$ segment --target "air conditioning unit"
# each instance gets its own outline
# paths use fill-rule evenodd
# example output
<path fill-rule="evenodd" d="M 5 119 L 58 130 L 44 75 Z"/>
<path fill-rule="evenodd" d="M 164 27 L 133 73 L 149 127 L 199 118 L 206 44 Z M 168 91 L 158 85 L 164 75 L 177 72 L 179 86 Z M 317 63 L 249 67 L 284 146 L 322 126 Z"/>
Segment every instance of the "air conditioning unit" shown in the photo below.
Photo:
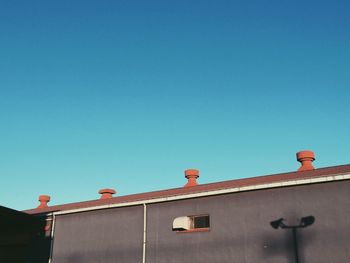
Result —
<path fill-rule="evenodd" d="M 182 216 L 174 219 L 173 224 L 173 231 L 178 231 L 189 230 L 190 228 L 190 218 L 186 216 Z"/>

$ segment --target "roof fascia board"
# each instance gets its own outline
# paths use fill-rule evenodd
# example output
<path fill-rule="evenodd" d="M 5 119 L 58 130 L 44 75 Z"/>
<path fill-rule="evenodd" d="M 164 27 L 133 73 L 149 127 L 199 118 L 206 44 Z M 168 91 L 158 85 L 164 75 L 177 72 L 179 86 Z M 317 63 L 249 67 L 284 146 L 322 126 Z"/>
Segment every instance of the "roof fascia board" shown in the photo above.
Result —
<path fill-rule="evenodd" d="M 200 192 L 196 193 L 180 195 L 157 198 L 144 200 L 121 203 L 104 205 L 82 208 L 73 209 L 69 210 L 53 212 L 47 214 L 47 216 L 56 215 L 60 215 L 83 212 L 97 210 L 113 208 L 140 205 L 156 203 L 179 200 L 210 196 L 225 194 L 248 191 L 264 189 L 283 187 L 290 186 L 312 184 L 326 182 L 346 180 L 350 180 L 350 174 L 348 173 L 346 174 L 340 174 L 328 176 L 318 177 L 305 179 L 305 178 L 298 180 L 284 181 L 272 183 L 263 184 L 230 188 Z"/>

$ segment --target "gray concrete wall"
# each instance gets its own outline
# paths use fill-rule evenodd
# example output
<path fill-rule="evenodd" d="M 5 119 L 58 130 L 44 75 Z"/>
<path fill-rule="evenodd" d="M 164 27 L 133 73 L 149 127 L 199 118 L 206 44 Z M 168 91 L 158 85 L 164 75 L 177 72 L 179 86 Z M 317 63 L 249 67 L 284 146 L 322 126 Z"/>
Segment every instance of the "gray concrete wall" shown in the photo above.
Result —
<path fill-rule="evenodd" d="M 147 242 L 146 263 L 191 263 L 196 262 L 207 263 L 230 263 L 235 262 L 254 263 L 258 262 L 281 263 L 294 263 L 294 257 L 291 231 L 279 229 L 275 230 L 270 226 L 269 222 L 284 216 L 289 224 L 297 223 L 300 217 L 312 215 L 317 219 L 314 225 L 299 231 L 298 236 L 300 252 L 300 262 L 315 263 L 348 263 L 350 256 L 350 181 L 335 182 L 252 191 L 209 197 L 152 204 L 147 206 Z M 54 244 L 53 263 L 107 262 L 142 262 L 143 206 L 137 206 L 57 216 Z M 196 214 L 210 214 L 210 232 L 180 233 L 172 231 L 172 220 L 179 216 L 195 215 Z"/>
<path fill-rule="evenodd" d="M 81 213 L 57 216 L 55 228 L 53 256 L 53 263 L 127 263 L 142 262 L 143 223 L 143 206 L 137 207 L 130 207 L 93 211 Z"/>
<path fill-rule="evenodd" d="M 294 263 L 294 257 L 292 239 L 291 230 L 273 229 L 268 222 L 282 217 L 287 218 L 290 224 L 298 223 L 300 217 L 312 215 L 316 218 L 315 224 L 298 232 L 298 237 L 300 252 L 300 262 L 317 263 L 348 263 L 350 258 L 350 181 L 337 182 L 244 192 L 226 195 L 149 205 L 148 210 L 148 229 L 147 262 L 162 263 L 218 262 L 223 263 L 241 262 L 250 263 L 262 262 L 277 263 Z M 175 217 L 195 214 L 210 214 L 210 232 L 186 233 L 176 233 L 171 230 L 171 223 Z"/>

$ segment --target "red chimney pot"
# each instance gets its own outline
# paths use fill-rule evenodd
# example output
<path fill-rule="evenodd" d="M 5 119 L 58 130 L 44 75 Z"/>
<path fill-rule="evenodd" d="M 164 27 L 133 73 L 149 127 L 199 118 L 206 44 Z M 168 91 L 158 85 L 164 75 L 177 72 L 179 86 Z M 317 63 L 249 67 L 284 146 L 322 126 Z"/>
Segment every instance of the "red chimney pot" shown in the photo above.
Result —
<path fill-rule="evenodd" d="M 195 169 L 189 169 L 185 170 L 185 176 L 188 180 L 187 184 L 183 187 L 188 187 L 195 186 L 199 183 L 197 183 L 197 179 L 199 176 L 199 170 Z"/>
<path fill-rule="evenodd" d="M 40 205 L 36 208 L 47 208 L 48 206 L 47 204 L 50 200 L 50 196 L 48 195 L 40 195 L 38 200 L 40 203 Z"/>
<path fill-rule="evenodd" d="M 301 151 L 296 154 L 297 158 L 297 160 L 301 163 L 301 167 L 298 170 L 298 171 L 302 171 L 313 170 L 315 169 L 312 164 L 312 163 L 315 159 L 315 155 L 313 151 L 307 150 L 303 150 L 305 151 Z"/>
<path fill-rule="evenodd" d="M 98 191 L 99 195 L 100 193 L 101 195 L 100 199 L 108 199 L 113 197 L 112 195 L 116 193 L 117 192 L 113 189 L 105 188 L 106 189 L 102 189 Z"/>

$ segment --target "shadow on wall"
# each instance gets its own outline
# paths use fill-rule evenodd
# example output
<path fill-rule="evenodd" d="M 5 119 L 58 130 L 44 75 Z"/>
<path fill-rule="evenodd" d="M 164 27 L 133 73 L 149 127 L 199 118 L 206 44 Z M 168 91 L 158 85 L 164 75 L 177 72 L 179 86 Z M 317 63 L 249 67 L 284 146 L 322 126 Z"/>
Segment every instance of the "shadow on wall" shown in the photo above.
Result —
<path fill-rule="evenodd" d="M 46 221 L 45 219 L 39 219 L 20 212 L 2 207 L 0 207 L 0 263 L 32 263 L 47 262 L 49 258 L 51 242 L 50 236 L 47 230 Z"/>
<path fill-rule="evenodd" d="M 41 220 L 41 221 L 38 225 L 37 231 L 31 235 L 31 241 L 29 246 L 28 263 L 44 263 L 48 262 L 50 256 L 51 242 L 51 227 L 48 228 L 46 224 L 46 220 Z"/>
<path fill-rule="evenodd" d="M 298 263 L 305 262 L 304 257 L 304 249 L 308 243 L 310 243 L 314 237 L 314 233 L 310 232 L 306 236 L 302 229 L 306 227 L 311 226 L 315 221 L 315 216 L 308 216 L 306 217 L 302 217 L 298 225 L 286 225 L 283 218 L 278 219 L 271 222 L 270 223 L 273 229 L 282 229 L 286 231 L 279 231 L 279 237 L 276 238 L 276 235 L 270 235 L 264 238 L 266 240 L 270 240 L 269 246 L 264 250 L 264 254 L 271 257 L 284 255 L 290 263 Z"/>

